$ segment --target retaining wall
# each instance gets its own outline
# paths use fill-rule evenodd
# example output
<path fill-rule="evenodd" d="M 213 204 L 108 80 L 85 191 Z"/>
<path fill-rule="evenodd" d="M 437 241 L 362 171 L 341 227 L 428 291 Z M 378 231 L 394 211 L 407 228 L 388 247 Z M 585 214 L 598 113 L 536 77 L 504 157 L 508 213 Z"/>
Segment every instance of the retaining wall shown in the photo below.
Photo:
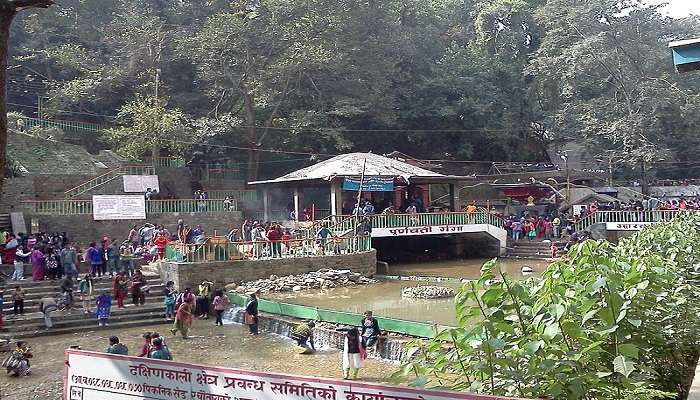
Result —
<path fill-rule="evenodd" d="M 339 255 L 258 260 L 247 260 L 191 263 L 161 262 L 157 267 L 163 282 L 173 281 L 179 290 L 189 287 L 194 288 L 204 280 L 208 280 L 215 283 L 216 287 L 222 287 L 227 284 L 260 279 L 266 279 L 273 274 L 280 276 L 303 274 L 321 269 L 348 269 L 366 276 L 373 276 L 376 272 L 376 251 L 372 250 L 364 253 Z"/>

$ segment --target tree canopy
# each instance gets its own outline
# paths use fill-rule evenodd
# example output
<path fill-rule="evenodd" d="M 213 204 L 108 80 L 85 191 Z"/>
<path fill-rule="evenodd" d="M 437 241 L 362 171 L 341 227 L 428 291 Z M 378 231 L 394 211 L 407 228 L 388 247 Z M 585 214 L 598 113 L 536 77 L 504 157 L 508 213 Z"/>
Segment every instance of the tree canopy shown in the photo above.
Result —
<path fill-rule="evenodd" d="M 247 164 L 250 178 L 257 177 L 260 158 L 281 157 L 275 150 L 324 155 L 348 151 L 401 151 L 426 159 L 543 160 L 546 149 L 572 141 L 584 145 L 592 160 L 617 154 L 620 163 L 631 168 L 643 161 L 691 162 L 692 146 L 697 140 L 700 77 L 674 74 L 667 41 L 699 35 L 698 18 L 671 19 L 632 0 L 443 0 L 339 0 L 211 0 L 205 1 L 67 0 L 47 11 L 22 13 L 14 27 L 12 65 L 18 65 L 16 83 L 9 88 L 14 109 L 33 114 L 38 96 L 44 97 L 43 112 L 50 117 L 116 125 L 115 115 L 138 98 L 156 97 L 167 110 L 181 110 L 185 128 L 200 144 L 183 150 L 194 159 L 230 159 Z M 111 146 L 108 135 L 88 139 Z"/>

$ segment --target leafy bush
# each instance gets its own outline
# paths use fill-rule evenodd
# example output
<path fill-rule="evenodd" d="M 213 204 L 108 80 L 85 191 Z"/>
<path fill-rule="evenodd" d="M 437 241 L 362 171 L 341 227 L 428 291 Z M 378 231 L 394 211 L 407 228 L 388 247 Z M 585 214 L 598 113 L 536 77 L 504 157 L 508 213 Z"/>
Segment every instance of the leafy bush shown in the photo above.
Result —
<path fill-rule="evenodd" d="M 498 395 L 525 397 L 549 397 L 561 399 L 653 399 L 686 396 L 698 357 L 698 301 L 697 286 L 700 274 L 700 216 L 689 214 L 666 224 L 655 225 L 615 244 L 604 241 L 587 241 L 571 249 L 567 259 L 551 264 L 541 277 L 518 282 L 501 272 L 502 279 L 487 287 L 494 278 L 495 260 L 483 265 L 480 280 L 465 284 L 456 296 L 458 327 L 443 332 L 432 341 L 417 340 L 410 344 L 407 358 L 395 379 L 413 378 L 412 384 L 442 387 Z"/>

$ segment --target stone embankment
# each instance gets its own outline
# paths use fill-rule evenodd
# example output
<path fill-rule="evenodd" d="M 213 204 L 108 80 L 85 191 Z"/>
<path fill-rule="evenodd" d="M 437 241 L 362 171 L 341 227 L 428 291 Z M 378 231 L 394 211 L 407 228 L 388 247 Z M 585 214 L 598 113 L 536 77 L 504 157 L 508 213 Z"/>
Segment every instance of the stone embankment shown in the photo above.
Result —
<path fill-rule="evenodd" d="M 454 297 L 455 293 L 453 289 L 451 288 L 436 286 L 416 286 L 414 287 L 404 287 L 402 290 L 402 297 L 415 298 L 428 299 L 445 298 L 450 297 Z"/>
<path fill-rule="evenodd" d="M 363 275 L 346 270 L 319 269 L 321 270 L 300 275 L 294 275 L 282 276 L 272 275 L 267 279 L 263 279 L 241 283 L 240 285 L 234 284 L 229 284 L 225 286 L 227 291 L 235 291 L 239 293 L 245 293 L 253 291 L 258 291 L 263 294 L 274 292 L 278 292 L 299 291 L 309 289 L 328 289 L 338 287 L 369 284 L 378 282 L 376 280 L 364 277 Z"/>

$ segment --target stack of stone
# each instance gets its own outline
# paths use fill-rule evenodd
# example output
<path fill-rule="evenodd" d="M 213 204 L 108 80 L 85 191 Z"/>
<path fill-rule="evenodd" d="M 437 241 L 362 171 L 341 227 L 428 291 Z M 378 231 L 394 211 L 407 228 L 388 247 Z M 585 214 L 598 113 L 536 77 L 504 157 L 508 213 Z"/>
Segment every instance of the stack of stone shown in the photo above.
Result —
<path fill-rule="evenodd" d="M 414 298 L 431 299 L 439 298 L 454 297 L 455 293 L 453 289 L 445 287 L 435 286 L 416 286 L 412 287 L 404 287 L 402 290 L 402 297 Z"/>
<path fill-rule="evenodd" d="M 262 279 L 248 282 L 244 282 L 239 285 L 230 284 L 226 286 L 227 290 L 242 293 L 257 291 L 262 294 L 267 293 L 276 292 L 299 291 L 307 289 L 328 289 L 338 287 L 367 284 L 375 283 L 378 281 L 363 276 L 350 270 L 340 270 L 322 269 L 315 272 L 312 272 L 301 275 L 290 275 L 280 277 L 276 275 L 272 275 L 267 279 Z"/>

